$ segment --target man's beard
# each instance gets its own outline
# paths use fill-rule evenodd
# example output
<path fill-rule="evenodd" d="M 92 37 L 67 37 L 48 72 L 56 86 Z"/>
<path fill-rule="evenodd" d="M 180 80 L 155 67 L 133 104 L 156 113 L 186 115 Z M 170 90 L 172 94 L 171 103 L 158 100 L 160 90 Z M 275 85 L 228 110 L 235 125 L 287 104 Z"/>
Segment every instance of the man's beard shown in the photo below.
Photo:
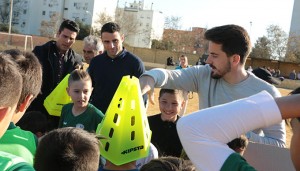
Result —
<path fill-rule="evenodd" d="M 222 78 L 225 74 L 231 71 L 231 66 L 229 61 L 228 61 L 226 66 L 227 67 L 223 69 L 225 70 L 219 74 L 214 74 L 212 70 L 211 72 L 211 78 L 214 79 L 218 79 Z M 216 69 L 216 67 L 212 65 L 209 66 L 213 69 Z"/>

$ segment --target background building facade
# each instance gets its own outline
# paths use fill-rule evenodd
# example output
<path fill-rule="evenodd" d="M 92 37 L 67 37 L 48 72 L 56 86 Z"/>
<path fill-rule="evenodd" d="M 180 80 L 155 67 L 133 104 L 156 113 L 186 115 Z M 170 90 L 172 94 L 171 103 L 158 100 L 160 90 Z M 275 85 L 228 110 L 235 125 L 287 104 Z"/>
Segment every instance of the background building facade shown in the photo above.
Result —
<path fill-rule="evenodd" d="M 12 27 L 20 33 L 22 34 L 39 35 L 50 37 L 56 36 L 55 35 L 57 28 L 63 19 L 69 19 L 81 22 L 84 24 L 90 25 L 97 28 L 97 24 L 96 22 L 97 18 L 100 13 L 106 13 L 109 15 L 114 16 L 117 4 L 117 0 L 108 0 L 110 1 L 102 0 L 13 0 Z M 0 13 L 1 17 L 9 18 L 10 0 L 0 0 Z M 8 23 L 7 19 L 2 21 L 4 23 Z"/>

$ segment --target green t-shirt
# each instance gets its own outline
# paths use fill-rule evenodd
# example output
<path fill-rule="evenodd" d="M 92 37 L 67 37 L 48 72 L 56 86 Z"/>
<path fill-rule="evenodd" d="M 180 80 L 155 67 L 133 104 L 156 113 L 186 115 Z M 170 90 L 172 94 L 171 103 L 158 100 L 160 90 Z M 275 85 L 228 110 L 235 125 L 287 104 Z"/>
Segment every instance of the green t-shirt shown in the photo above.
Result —
<path fill-rule="evenodd" d="M 221 169 L 219 170 L 224 171 L 256 171 L 253 167 L 248 164 L 247 162 L 240 154 L 236 153 L 232 153 L 226 160 L 223 165 Z"/>
<path fill-rule="evenodd" d="M 34 168 L 31 166 L 20 157 L 18 157 L 9 153 L 4 152 L 0 151 L 0 170 L 3 171 L 34 171 Z"/>
<path fill-rule="evenodd" d="M 61 117 L 59 123 L 59 128 L 66 127 L 75 127 L 83 129 L 89 132 L 95 132 L 99 123 L 101 122 L 104 117 L 104 114 L 98 109 L 91 104 L 88 104 L 88 106 L 86 110 L 81 114 L 77 116 L 74 116 L 72 112 L 73 104 L 74 103 L 70 103 L 63 106 L 62 111 Z"/>
<path fill-rule="evenodd" d="M 26 160 L 29 164 L 33 165 L 33 157 L 35 154 L 37 146 L 37 139 L 35 135 L 31 132 L 20 129 L 20 127 L 16 127 L 13 122 L 11 122 L 8 129 L 7 130 L 0 140 L 0 151 L 2 151 L 21 157 Z"/>

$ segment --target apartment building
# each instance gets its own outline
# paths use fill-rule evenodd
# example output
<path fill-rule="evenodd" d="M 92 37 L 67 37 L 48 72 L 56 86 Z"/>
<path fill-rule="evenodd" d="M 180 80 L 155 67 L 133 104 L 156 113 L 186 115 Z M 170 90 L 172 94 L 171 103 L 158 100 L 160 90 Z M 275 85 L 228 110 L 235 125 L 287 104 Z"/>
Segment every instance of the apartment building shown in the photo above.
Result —
<path fill-rule="evenodd" d="M 106 13 L 107 15 L 114 16 L 117 5 L 117 0 L 55 0 L 13 0 L 13 8 L 12 27 L 18 31 L 23 34 L 40 35 L 49 36 L 51 37 L 55 35 L 57 28 L 63 19 L 69 19 L 79 21 L 85 24 L 92 25 L 93 28 L 101 27 L 96 23 L 100 13 Z M 0 0 L 0 10 L 7 10 L 9 7 L 8 0 Z"/>
<path fill-rule="evenodd" d="M 151 48 L 152 40 L 154 39 L 161 40 L 162 38 L 164 27 L 164 16 L 162 12 L 153 10 L 152 7 L 147 7 L 143 1 L 135 2 L 131 3 L 123 8 L 118 8 L 118 15 L 122 15 L 117 17 L 124 17 L 123 21 L 127 22 L 131 22 L 131 26 L 123 26 L 125 37 L 125 42 L 131 46 L 138 47 L 147 48 Z"/>

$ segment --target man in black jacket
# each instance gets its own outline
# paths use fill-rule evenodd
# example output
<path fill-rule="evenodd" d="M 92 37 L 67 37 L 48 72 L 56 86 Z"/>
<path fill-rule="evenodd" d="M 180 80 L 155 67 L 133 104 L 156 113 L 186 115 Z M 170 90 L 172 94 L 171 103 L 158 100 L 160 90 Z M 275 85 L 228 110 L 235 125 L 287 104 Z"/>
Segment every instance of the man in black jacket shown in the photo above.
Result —
<path fill-rule="evenodd" d="M 60 117 L 50 116 L 46 110 L 43 105 L 45 99 L 59 83 L 66 75 L 74 70 L 76 66 L 82 65 L 82 57 L 76 53 L 71 49 L 79 32 L 79 28 L 78 24 L 73 21 L 69 20 L 64 20 L 61 24 L 57 34 L 57 40 L 55 41 L 52 40 L 40 46 L 36 46 L 33 51 L 33 52 L 38 58 L 43 68 L 43 81 L 42 85 L 41 92 L 29 107 L 28 111 L 40 111 L 43 113 L 47 114 L 49 122 L 49 130 L 57 128 Z"/>

